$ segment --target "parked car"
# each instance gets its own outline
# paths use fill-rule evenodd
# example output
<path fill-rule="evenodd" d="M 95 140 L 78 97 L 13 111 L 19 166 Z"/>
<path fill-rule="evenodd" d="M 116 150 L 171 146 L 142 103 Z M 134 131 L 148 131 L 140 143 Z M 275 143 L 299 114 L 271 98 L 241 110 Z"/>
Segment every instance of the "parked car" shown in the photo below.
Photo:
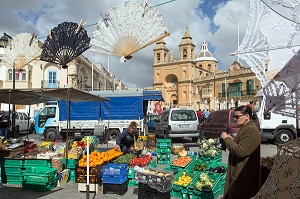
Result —
<path fill-rule="evenodd" d="M 233 135 L 237 133 L 239 129 L 234 120 L 234 109 L 225 109 L 223 110 L 219 110 L 212 112 L 206 120 L 206 122 L 200 125 L 200 137 L 209 138 L 218 138 L 223 131 L 227 132 L 228 134 Z M 255 112 L 253 112 L 254 115 L 252 120 L 256 125 L 259 130 L 259 121 L 257 117 Z"/>
<path fill-rule="evenodd" d="M 144 118 L 144 123 L 145 125 L 148 129 L 148 133 L 154 133 L 155 128 L 155 124 L 154 120 L 159 120 L 159 116 L 158 115 L 150 114 L 151 115 L 146 115 Z"/>
<path fill-rule="evenodd" d="M 199 138 L 199 123 L 196 112 L 193 108 L 172 108 L 164 110 L 161 114 L 159 120 L 155 120 L 155 135 L 158 137 L 170 138 L 187 137 L 192 138 L 192 142 L 197 142 Z"/>
<path fill-rule="evenodd" d="M 28 130 L 30 134 L 34 132 L 34 127 L 35 125 L 34 120 L 29 117 L 28 117 L 26 113 L 16 111 L 15 114 L 15 136 L 18 137 L 19 133 L 22 132 L 26 133 L 27 131 Z M 10 122 L 10 132 L 12 132 L 12 119 Z M 5 111 L 7 115 L 8 115 L 8 111 Z M 12 118 L 12 114 L 11 112 L 10 118 Z M 28 124 L 29 122 L 29 126 Z"/>

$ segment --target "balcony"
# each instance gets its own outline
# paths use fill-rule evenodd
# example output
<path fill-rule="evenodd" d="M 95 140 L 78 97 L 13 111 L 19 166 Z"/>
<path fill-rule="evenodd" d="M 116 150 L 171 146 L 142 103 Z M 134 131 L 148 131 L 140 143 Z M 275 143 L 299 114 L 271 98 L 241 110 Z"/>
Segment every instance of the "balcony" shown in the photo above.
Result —
<path fill-rule="evenodd" d="M 202 91 L 202 96 L 200 97 L 205 98 L 212 98 L 213 96 L 214 95 L 210 92 L 211 93 L 203 92 Z"/>
<path fill-rule="evenodd" d="M 253 90 L 248 90 L 244 91 L 231 91 L 227 92 L 227 97 L 233 97 L 248 96 L 253 96 L 255 95 L 255 91 Z M 221 92 L 223 93 L 218 93 L 218 98 L 226 97 L 226 96 L 225 92 Z"/>
<path fill-rule="evenodd" d="M 60 81 L 56 80 L 41 80 L 41 88 L 59 88 Z"/>

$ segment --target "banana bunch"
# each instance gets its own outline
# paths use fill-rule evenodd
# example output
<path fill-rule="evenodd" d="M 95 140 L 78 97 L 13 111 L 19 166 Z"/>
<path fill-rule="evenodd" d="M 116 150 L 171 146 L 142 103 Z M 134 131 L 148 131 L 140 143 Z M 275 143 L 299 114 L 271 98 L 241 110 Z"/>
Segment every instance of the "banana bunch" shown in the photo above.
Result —
<path fill-rule="evenodd" d="M 147 136 L 138 136 L 138 140 L 145 141 L 147 140 Z"/>
<path fill-rule="evenodd" d="M 52 147 L 53 147 L 53 142 L 51 141 L 43 141 L 40 145 L 39 143 L 39 147 L 42 148 L 48 148 L 48 149 Z"/>

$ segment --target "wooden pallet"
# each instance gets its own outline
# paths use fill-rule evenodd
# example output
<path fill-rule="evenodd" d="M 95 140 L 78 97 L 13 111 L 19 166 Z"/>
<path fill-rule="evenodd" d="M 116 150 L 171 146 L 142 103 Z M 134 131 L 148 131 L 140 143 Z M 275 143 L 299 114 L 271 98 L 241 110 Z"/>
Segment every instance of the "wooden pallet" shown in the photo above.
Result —
<path fill-rule="evenodd" d="M 91 192 L 95 192 L 97 195 L 101 189 L 102 185 L 96 184 L 91 184 L 90 182 L 89 187 L 89 191 Z M 86 183 L 77 183 L 78 185 L 78 193 L 82 192 L 86 192 Z"/>

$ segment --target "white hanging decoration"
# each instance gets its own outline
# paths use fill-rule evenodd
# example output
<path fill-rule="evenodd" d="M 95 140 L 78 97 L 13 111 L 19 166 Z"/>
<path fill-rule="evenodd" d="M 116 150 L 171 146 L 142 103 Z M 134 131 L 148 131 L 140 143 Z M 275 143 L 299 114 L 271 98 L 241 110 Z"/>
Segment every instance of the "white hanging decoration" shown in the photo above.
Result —
<path fill-rule="evenodd" d="M 124 62 L 132 57 L 132 54 L 164 38 L 171 34 L 167 32 L 167 26 L 163 19 L 161 14 L 155 8 L 151 7 L 147 4 L 143 4 L 137 1 L 126 1 L 122 4 L 112 8 L 106 13 L 102 14 L 102 19 L 98 23 L 96 30 L 93 34 L 93 37 L 91 41 L 91 51 L 110 55 L 121 56 L 120 62 Z"/>
<path fill-rule="evenodd" d="M 2 63 L 7 67 L 15 67 L 16 70 L 20 70 L 25 66 L 40 56 L 42 50 L 38 45 L 38 41 L 36 38 L 37 35 L 28 33 L 20 33 L 11 39 L 8 47 L 7 47 L 3 56 Z"/>
<path fill-rule="evenodd" d="M 278 71 L 284 67 L 284 66 L 299 49 L 300 39 L 300 0 L 250 0 L 250 11 L 248 24 L 245 36 L 237 51 L 230 55 L 238 55 L 241 59 L 245 60 L 260 81 L 263 87 L 269 82 Z"/>

